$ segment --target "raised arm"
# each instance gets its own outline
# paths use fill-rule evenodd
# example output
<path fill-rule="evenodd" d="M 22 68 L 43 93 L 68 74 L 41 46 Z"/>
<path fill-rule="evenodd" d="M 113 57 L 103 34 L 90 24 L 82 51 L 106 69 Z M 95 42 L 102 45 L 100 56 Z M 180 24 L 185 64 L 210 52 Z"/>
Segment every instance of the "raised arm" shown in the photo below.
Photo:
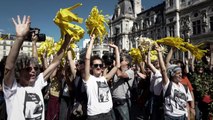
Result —
<path fill-rule="evenodd" d="M 172 52 L 176 49 L 172 47 L 167 55 L 166 60 L 166 66 L 167 68 L 170 64 L 170 61 L 174 52 Z"/>
<path fill-rule="evenodd" d="M 47 69 L 48 65 L 47 56 L 47 52 L 46 49 L 41 58 L 42 64 L 42 66 L 43 70 Z"/>
<path fill-rule="evenodd" d="M 64 54 L 67 49 L 67 47 L 71 44 L 69 43 L 73 40 L 72 39 L 69 35 L 66 35 L 65 38 L 65 40 L 60 49 L 54 57 L 53 61 L 52 62 L 48 67 L 43 73 L 44 79 L 47 80 L 55 69 L 56 69 L 58 65 L 59 65 Z"/>
<path fill-rule="evenodd" d="M 87 81 L 89 79 L 90 75 L 90 61 L 92 49 L 94 43 L 95 35 L 94 34 L 90 36 L 90 43 L 87 49 L 85 60 L 85 81 Z"/>
<path fill-rule="evenodd" d="M 194 67 L 195 56 L 193 54 L 191 62 L 191 68 L 192 72 L 195 72 L 195 65 Z"/>
<path fill-rule="evenodd" d="M 152 72 L 155 74 L 157 70 L 151 62 L 150 56 L 150 52 L 151 48 L 149 48 L 147 56 L 147 64 Z"/>
<path fill-rule="evenodd" d="M 33 57 L 38 59 L 38 56 L 36 43 L 38 39 L 38 36 L 36 35 L 34 34 L 36 33 L 32 33 L 32 55 Z"/>
<path fill-rule="evenodd" d="M 116 64 L 115 65 L 108 74 L 106 74 L 105 78 L 108 80 L 110 80 L 116 72 L 118 69 L 119 67 L 120 69 L 120 59 L 119 50 L 117 46 L 113 44 L 109 44 L 110 47 L 114 48 L 116 57 L 116 62 L 115 60 Z"/>
<path fill-rule="evenodd" d="M 73 57 L 72 56 L 71 50 L 69 49 L 67 53 L 67 56 L 68 60 L 71 73 L 73 76 L 74 79 L 76 76 L 76 68 Z"/>
<path fill-rule="evenodd" d="M 30 16 L 24 16 L 22 22 L 19 15 L 18 17 L 17 15 L 17 19 L 16 21 L 13 17 L 12 19 L 15 26 L 16 32 L 16 39 L 11 49 L 7 58 L 4 72 L 4 84 L 9 87 L 13 87 L 12 86 L 14 80 L 13 75 L 14 77 L 14 73 L 15 63 L 18 56 L 19 52 L 24 40 L 27 35 L 29 31 L 30 25 Z"/>
<path fill-rule="evenodd" d="M 162 78 L 163 85 L 166 85 L 169 80 L 167 74 L 167 72 L 164 61 L 163 60 L 162 51 L 160 46 L 159 48 L 159 46 L 156 42 L 155 49 L 156 49 L 158 53 L 158 57 L 161 70 Z"/>

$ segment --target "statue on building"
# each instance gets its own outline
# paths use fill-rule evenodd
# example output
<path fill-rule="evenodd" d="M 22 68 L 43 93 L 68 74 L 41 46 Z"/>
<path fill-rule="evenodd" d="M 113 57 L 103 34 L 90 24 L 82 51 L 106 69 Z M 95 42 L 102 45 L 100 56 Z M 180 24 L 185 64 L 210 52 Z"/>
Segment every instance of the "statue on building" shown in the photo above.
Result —
<path fill-rule="evenodd" d="M 204 34 L 207 30 L 208 23 L 207 20 L 207 11 L 205 10 L 201 12 L 202 18 L 202 28 Z"/>
<path fill-rule="evenodd" d="M 138 31 L 138 27 L 137 23 L 134 23 L 132 29 L 132 31 L 133 33 Z"/>
<path fill-rule="evenodd" d="M 121 6 L 117 5 L 116 10 L 116 17 L 120 16 L 120 7 Z"/>
<path fill-rule="evenodd" d="M 190 24 L 190 20 L 189 16 L 187 16 L 182 18 L 181 17 L 180 24 L 182 33 L 186 39 L 187 38 L 190 36 L 188 36 L 191 30 Z"/>

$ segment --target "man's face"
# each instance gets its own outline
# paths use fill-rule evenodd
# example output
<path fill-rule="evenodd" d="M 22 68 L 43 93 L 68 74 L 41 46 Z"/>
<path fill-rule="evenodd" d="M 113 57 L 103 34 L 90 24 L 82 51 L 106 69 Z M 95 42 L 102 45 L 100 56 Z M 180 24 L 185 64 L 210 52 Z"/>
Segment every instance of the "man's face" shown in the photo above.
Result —
<path fill-rule="evenodd" d="M 120 62 L 121 66 L 123 66 L 128 65 L 128 61 L 126 57 L 122 56 L 124 57 L 121 57 Z"/>
<path fill-rule="evenodd" d="M 38 67 L 37 67 L 33 64 L 31 64 L 31 65 L 25 68 L 20 71 L 20 79 L 19 83 L 24 86 L 29 86 L 33 85 L 36 80 L 37 75 Z"/>
<path fill-rule="evenodd" d="M 100 76 L 103 70 L 103 66 L 102 61 L 97 59 L 98 60 L 94 60 L 93 63 L 92 67 L 93 73 L 93 75 L 98 76 Z"/>

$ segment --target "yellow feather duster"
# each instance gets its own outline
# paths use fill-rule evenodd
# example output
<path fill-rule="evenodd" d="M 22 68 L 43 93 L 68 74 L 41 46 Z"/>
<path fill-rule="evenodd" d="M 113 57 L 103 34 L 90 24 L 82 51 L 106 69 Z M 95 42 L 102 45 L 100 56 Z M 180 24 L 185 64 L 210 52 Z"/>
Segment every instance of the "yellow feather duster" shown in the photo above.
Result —
<path fill-rule="evenodd" d="M 185 43 L 183 39 L 178 37 L 165 37 L 167 38 L 163 38 L 155 41 L 159 44 L 167 45 L 173 47 L 174 47 L 184 52 L 188 51 L 187 50 L 184 46 Z"/>
<path fill-rule="evenodd" d="M 153 44 L 154 42 L 152 39 L 144 37 L 140 37 L 138 43 L 139 41 L 139 46 L 138 44 L 139 48 L 144 55 Z"/>
<path fill-rule="evenodd" d="M 54 45 L 54 40 L 51 38 L 45 38 L 47 39 L 43 42 L 41 42 L 41 43 L 38 49 L 37 48 L 38 54 L 38 56 L 41 57 L 42 56 L 44 52 L 52 50 L 52 48 Z M 49 56 L 49 55 L 48 54 L 48 56 Z"/>
<path fill-rule="evenodd" d="M 158 54 L 156 50 L 152 50 L 151 52 L 150 50 L 150 56 L 151 62 L 152 62 L 158 59 L 157 54 Z"/>
<path fill-rule="evenodd" d="M 133 58 L 133 62 L 135 63 L 139 63 L 142 62 L 142 56 L 140 50 L 136 48 L 132 48 L 129 52 L 130 56 Z"/>
<path fill-rule="evenodd" d="M 83 39 L 84 33 L 84 29 L 81 27 L 77 25 L 69 23 L 74 21 L 75 22 L 82 23 L 83 21 L 83 19 L 78 17 L 77 15 L 71 12 L 70 11 L 82 5 L 83 4 L 79 3 L 73 6 L 68 8 L 60 9 L 57 13 L 54 19 L 55 25 L 56 23 L 59 27 L 61 31 L 61 38 L 62 40 L 65 35 L 65 34 L 69 34 L 73 39 L 73 40 L 75 43 L 79 41 L 82 37 Z"/>
<path fill-rule="evenodd" d="M 107 25 L 108 20 L 107 20 L 105 16 L 101 14 L 102 12 L 103 11 L 99 11 L 97 8 L 97 6 L 94 6 L 91 11 L 89 16 L 86 20 L 86 25 L 87 31 L 89 35 L 94 34 L 95 34 L 95 36 L 100 38 L 100 43 L 102 43 L 102 41 L 105 35 L 107 35 L 107 31 L 105 25 Z"/>
<path fill-rule="evenodd" d="M 207 51 L 208 50 L 201 50 L 199 47 L 203 44 L 197 45 L 194 46 L 194 45 L 187 42 L 186 42 L 184 46 L 185 46 L 185 48 L 189 50 L 195 57 L 196 59 L 201 60 L 201 59 L 205 54 Z"/>

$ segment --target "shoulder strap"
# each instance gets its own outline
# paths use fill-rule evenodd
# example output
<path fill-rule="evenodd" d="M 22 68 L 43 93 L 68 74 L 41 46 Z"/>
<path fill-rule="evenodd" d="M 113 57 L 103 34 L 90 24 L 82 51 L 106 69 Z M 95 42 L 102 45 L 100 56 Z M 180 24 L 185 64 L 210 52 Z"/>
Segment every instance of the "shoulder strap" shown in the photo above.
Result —
<path fill-rule="evenodd" d="M 172 82 L 173 81 L 169 81 L 169 84 L 164 96 L 165 97 L 169 97 L 167 96 L 171 95 Z"/>

